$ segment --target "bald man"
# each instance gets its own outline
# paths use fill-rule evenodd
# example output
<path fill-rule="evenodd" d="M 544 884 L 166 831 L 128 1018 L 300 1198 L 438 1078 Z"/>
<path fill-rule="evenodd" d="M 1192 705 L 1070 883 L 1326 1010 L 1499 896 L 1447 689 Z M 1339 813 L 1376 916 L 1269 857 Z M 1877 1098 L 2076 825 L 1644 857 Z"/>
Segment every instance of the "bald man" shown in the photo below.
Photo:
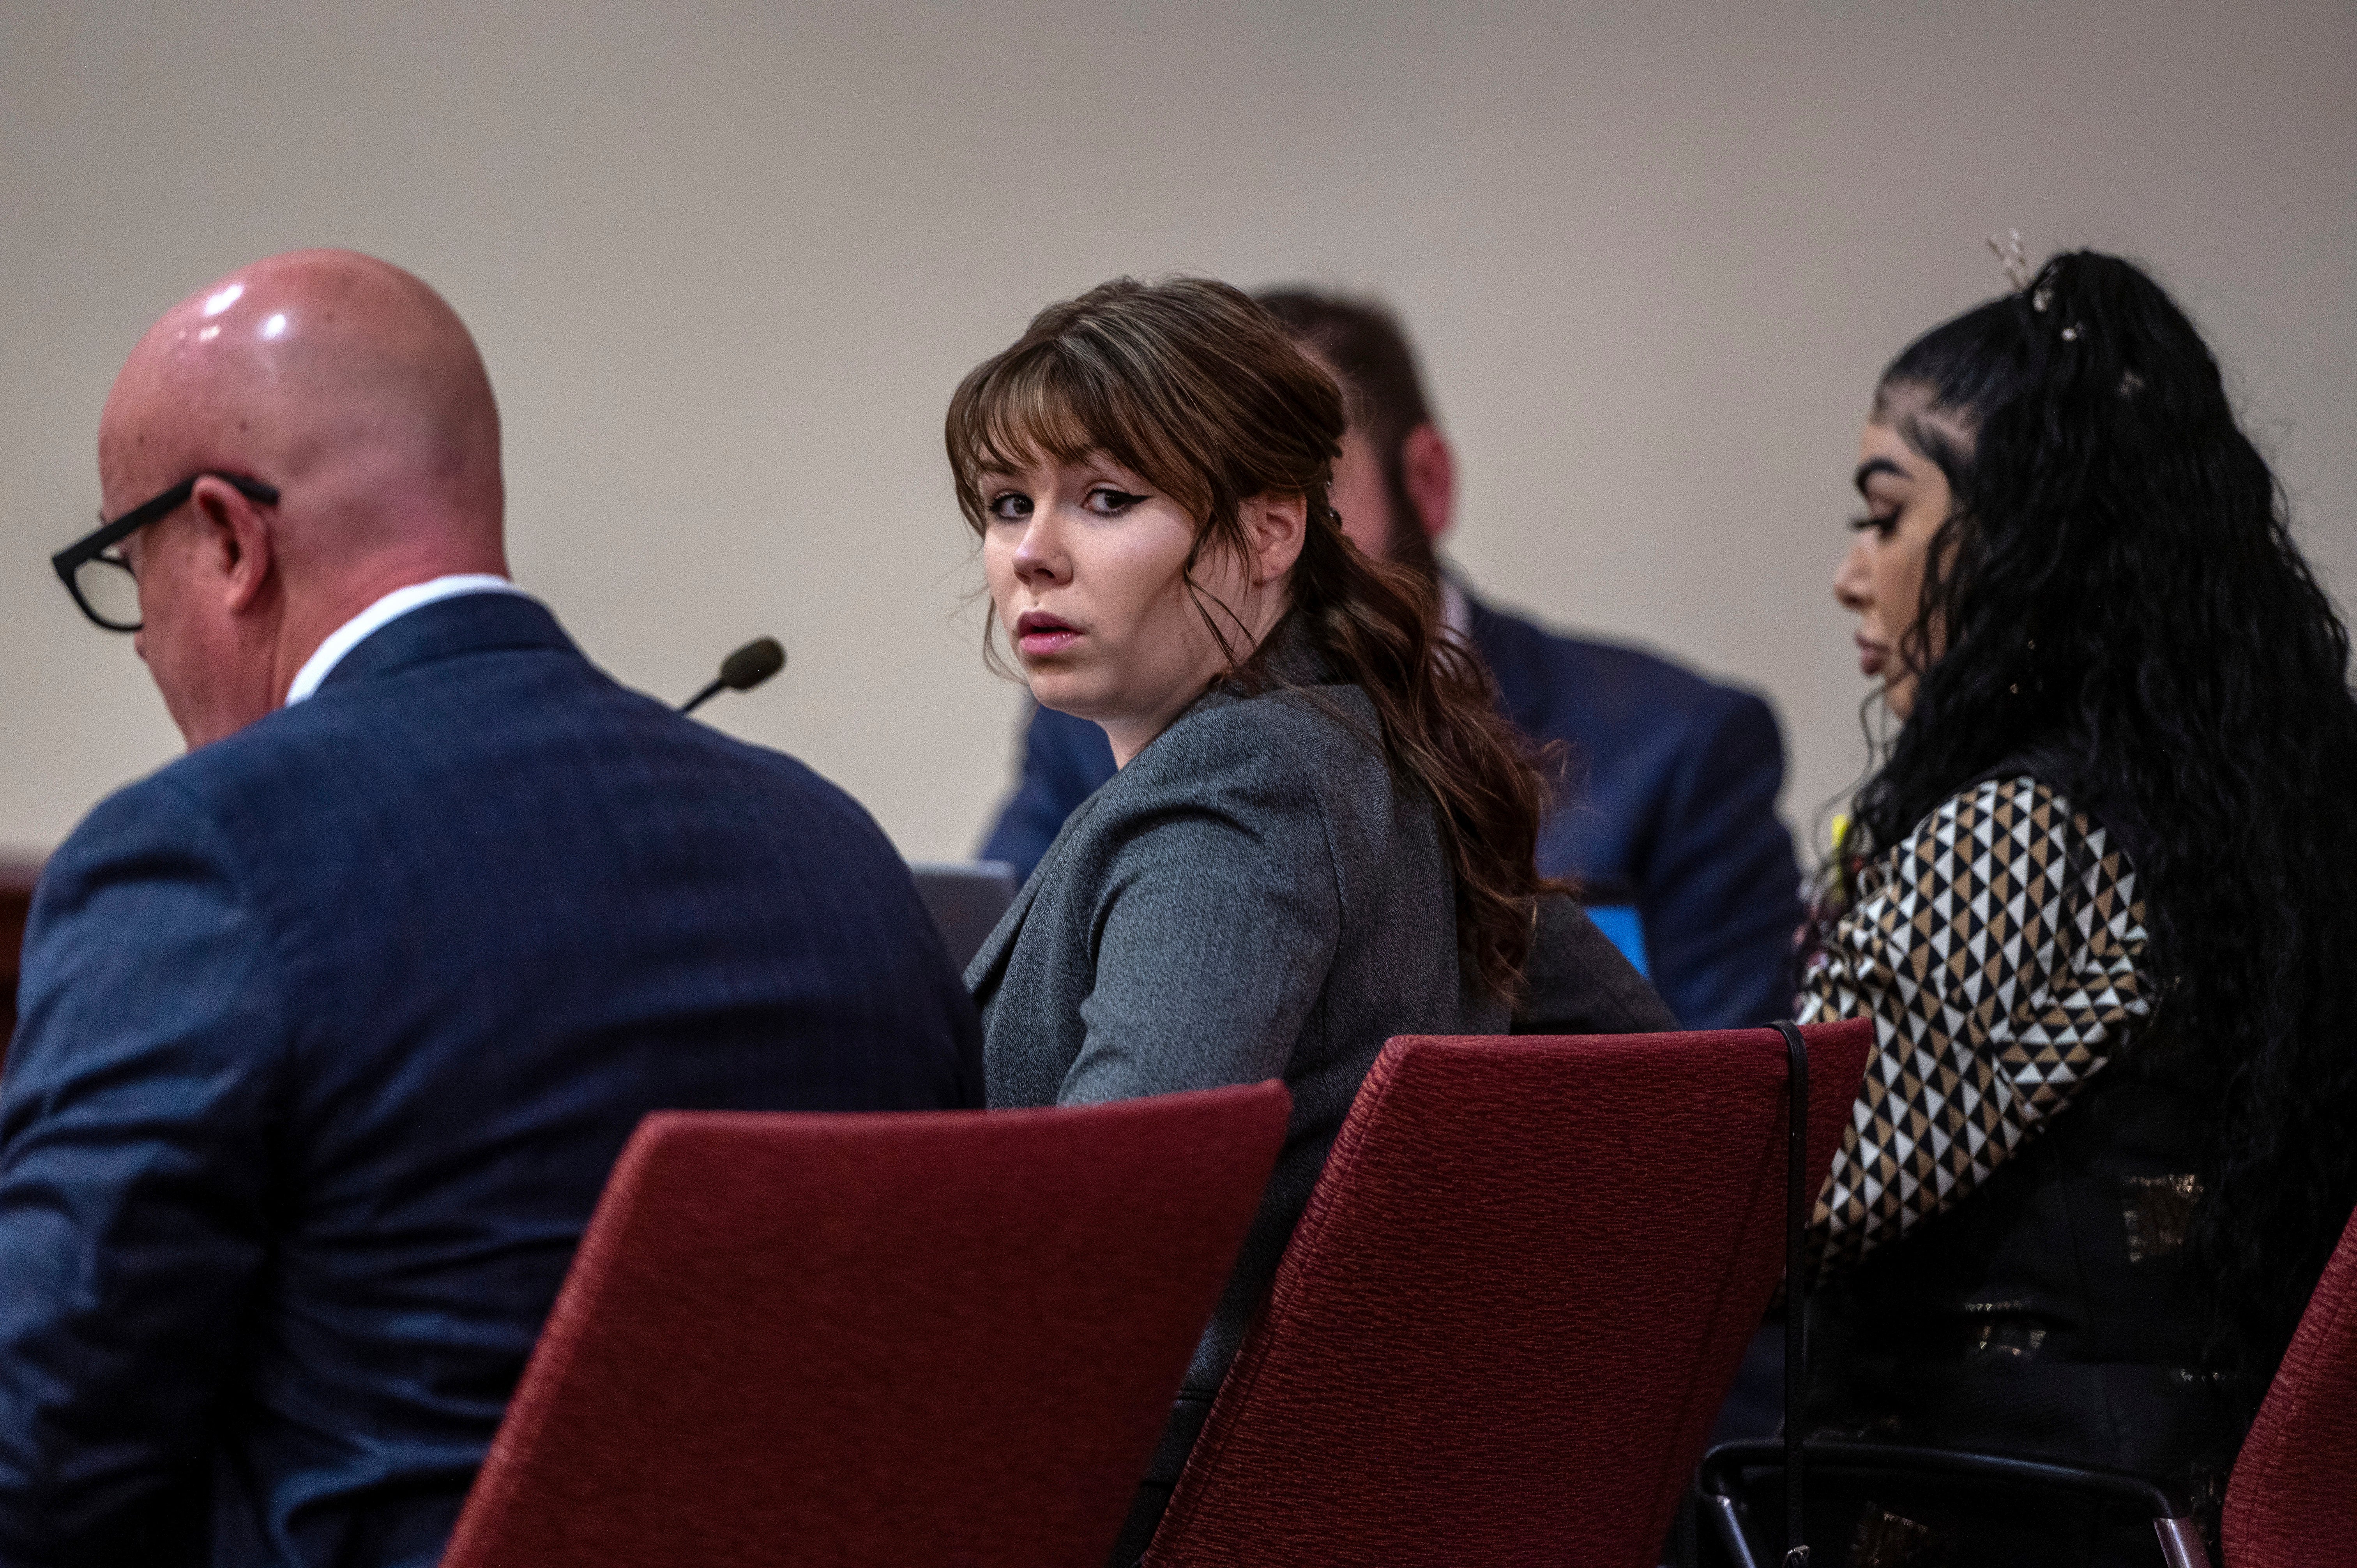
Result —
<path fill-rule="evenodd" d="M 640 1116 L 660 1108 L 876 1110 L 978 1104 L 978 1037 L 969 1004 L 899 858 L 856 804 L 788 757 L 726 739 L 604 678 L 505 574 L 498 415 L 483 365 L 457 317 L 417 278 L 364 256 L 317 251 L 267 259 L 191 295 L 153 327 L 121 371 L 100 423 L 100 477 L 110 527 L 62 558 L 90 618 L 131 630 L 190 753 L 98 806 L 48 865 L 33 910 L 21 986 L 22 1022 L 0 1088 L 0 1563 L 428 1564 L 436 1559 L 615 1156 Z"/>

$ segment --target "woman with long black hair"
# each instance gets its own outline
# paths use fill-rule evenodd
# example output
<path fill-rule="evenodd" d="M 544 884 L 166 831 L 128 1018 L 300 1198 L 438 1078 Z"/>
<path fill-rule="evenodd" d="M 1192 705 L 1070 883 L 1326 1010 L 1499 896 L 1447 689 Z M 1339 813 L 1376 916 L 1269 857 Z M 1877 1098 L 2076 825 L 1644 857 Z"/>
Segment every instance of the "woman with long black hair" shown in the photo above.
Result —
<path fill-rule="evenodd" d="M 1902 352 L 1880 380 L 1857 477 L 1866 510 L 1835 584 L 1899 731 L 1857 800 L 1824 879 L 1802 1016 L 1875 1016 L 1879 1050 L 1815 1216 L 1821 1270 L 1811 1345 L 1814 1430 L 2116 1466 L 2188 1487 L 2213 1507 L 2225 1471 L 2357 1194 L 2357 721 L 2345 628 L 2288 532 L 2280 487 L 2232 411 L 2216 361 L 2187 317 L 2145 272 L 2113 256 L 2060 253 L 2022 287 L 1935 328 Z M 2010 1562 L 2146 1560 L 2152 1537 L 2053 1521 L 1926 1519 L 1861 1522 L 1889 1543 L 1964 1530 Z"/>

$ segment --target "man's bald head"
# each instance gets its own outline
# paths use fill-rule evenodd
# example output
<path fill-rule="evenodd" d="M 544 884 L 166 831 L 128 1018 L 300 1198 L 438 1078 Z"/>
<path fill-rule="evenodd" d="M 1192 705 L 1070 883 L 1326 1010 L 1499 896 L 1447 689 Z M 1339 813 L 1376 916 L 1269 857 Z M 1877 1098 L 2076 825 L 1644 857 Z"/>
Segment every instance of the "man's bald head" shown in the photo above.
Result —
<path fill-rule="evenodd" d="M 259 508 L 226 487 L 209 481 L 185 509 L 125 542 L 142 582 L 142 650 L 192 746 L 249 722 L 277 704 L 300 661 L 334 628 L 392 589 L 452 573 L 505 573 L 499 419 L 488 377 L 470 335 L 445 301 L 412 274 L 356 252 L 316 249 L 274 256 L 233 272 L 173 306 L 144 337 L 119 374 L 101 419 L 100 466 L 106 507 L 113 515 L 198 473 L 246 475 L 278 489 L 277 505 Z M 218 696 L 226 711 L 191 725 L 190 714 Z M 257 712 L 254 691 L 274 687 Z"/>
<path fill-rule="evenodd" d="M 481 360 L 464 325 L 434 290 L 407 272 L 356 252 L 316 249 L 274 256 L 232 273 L 176 305 L 144 337 L 118 377 L 101 424 L 101 473 L 111 481 L 117 466 L 164 485 L 211 467 L 264 478 L 290 499 L 314 485 L 323 510 L 343 522 L 342 536 L 320 540 L 322 550 L 361 553 L 391 542 L 405 529 L 436 535 L 497 537 L 502 501 L 497 409 Z"/>

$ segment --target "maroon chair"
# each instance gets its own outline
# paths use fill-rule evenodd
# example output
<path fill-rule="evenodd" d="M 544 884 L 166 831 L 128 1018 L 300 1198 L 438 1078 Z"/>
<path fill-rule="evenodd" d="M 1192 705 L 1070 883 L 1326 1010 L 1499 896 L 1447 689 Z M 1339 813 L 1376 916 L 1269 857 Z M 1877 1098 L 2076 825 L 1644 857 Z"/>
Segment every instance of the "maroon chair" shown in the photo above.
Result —
<path fill-rule="evenodd" d="M 1741 1358 L 1784 1272 L 1787 1244 L 1789 1044 L 1776 1031 L 1750 1030 L 1614 1037 L 1402 1038 L 1389 1043 L 1360 1093 L 1255 1324 L 1221 1391 L 1146 1561 L 1150 1568 L 1223 1564 L 1652 1564 Z M 1807 1195 L 1816 1192 L 1860 1085 L 1873 1037 L 1868 1021 L 1808 1028 Z"/>
<path fill-rule="evenodd" d="M 1290 1097 L 1273 1083 L 1087 1108 L 904 1114 L 660 1113 L 643 1122 L 619 1163 L 448 1547 L 445 1568 L 929 1563 L 1101 1566 L 1150 1457 L 1190 1353 L 1225 1282 L 1283 1138 Z"/>
<path fill-rule="evenodd" d="M 0 1072 L 4 1069 L 17 1020 L 16 1003 L 21 967 L 21 954 L 31 902 L 41 862 L 0 855 Z"/>
<path fill-rule="evenodd" d="M 2227 1568 L 2297 1563 L 2311 1568 L 2357 1566 L 2357 1215 L 2352 1215 L 2318 1283 L 2232 1472 L 2223 1508 L 2222 1543 Z"/>

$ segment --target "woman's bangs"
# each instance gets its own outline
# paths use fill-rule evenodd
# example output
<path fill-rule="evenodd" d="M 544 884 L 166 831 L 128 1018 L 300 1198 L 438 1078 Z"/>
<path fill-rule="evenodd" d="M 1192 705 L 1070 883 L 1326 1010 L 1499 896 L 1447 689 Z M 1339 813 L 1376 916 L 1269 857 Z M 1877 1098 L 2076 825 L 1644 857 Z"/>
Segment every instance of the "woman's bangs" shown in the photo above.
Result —
<path fill-rule="evenodd" d="M 1110 450 L 1109 432 L 1096 430 L 1086 411 L 1087 399 L 1066 359 L 1049 348 L 1002 367 L 980 386 L 961 433 L 961 465 L 968 479 L 985 472 L 1015 474 L 1042 460 L 1060 464 L 1076 463 L 1093 452 Z"/>

